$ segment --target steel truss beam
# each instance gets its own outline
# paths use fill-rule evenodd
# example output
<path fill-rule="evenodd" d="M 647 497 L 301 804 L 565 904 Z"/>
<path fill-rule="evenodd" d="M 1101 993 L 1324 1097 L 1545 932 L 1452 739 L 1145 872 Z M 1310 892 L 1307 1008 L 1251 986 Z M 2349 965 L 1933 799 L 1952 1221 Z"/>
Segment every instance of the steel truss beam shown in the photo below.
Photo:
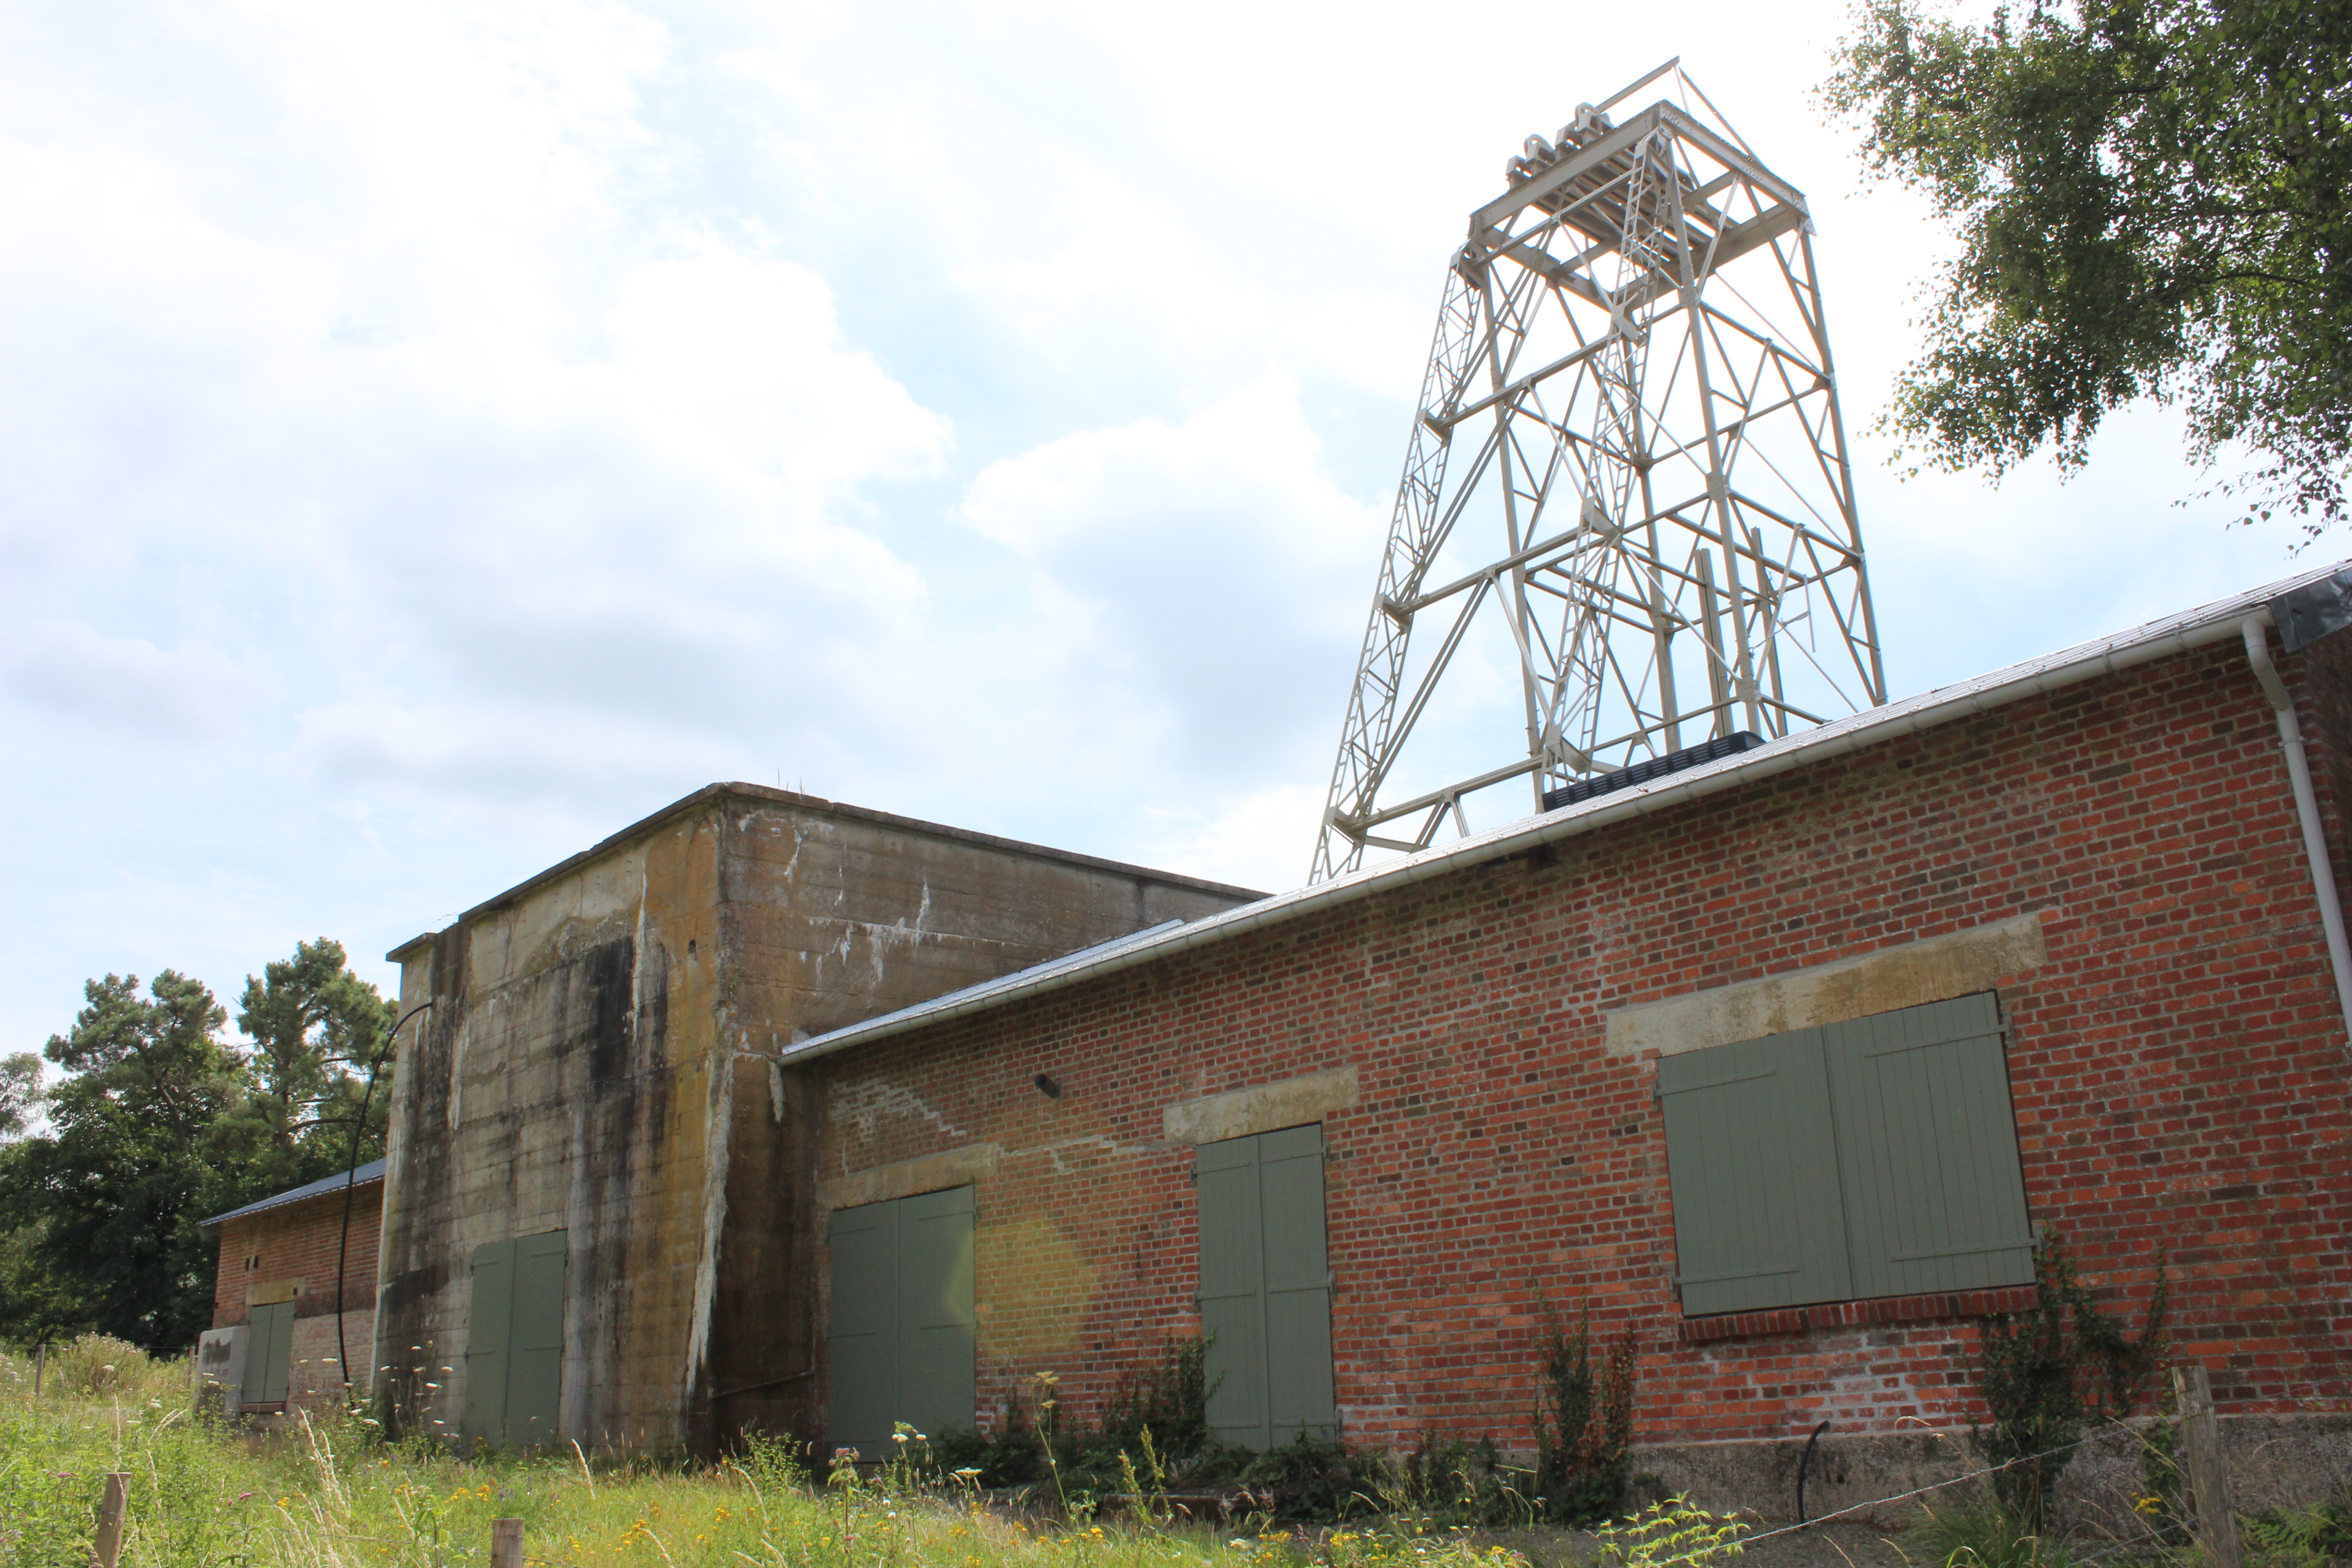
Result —
<path fill-rule="evenodd" d="M 1467 241 L 1452 258 L 1311 872 L 1317 881 L 1358 868 L 1366 851 L 1425 848 L 1450 820 L 1466 835 L 1465 797 L 1525 776 L 1535 799 L 1570 780 L 1745 728 L 1773 735 L 1885 702 L 1885 692 L 1808 212 L 1801 193 L 1769 170 L 1672 61 L 1508 161 L 1507 191 L 1471 213 Z M 1490 626 L 1496 657 L 1517 667 L 1525 753 L 1450 781 L 1412 745 L 1458 657 Z M 1608 111 L 1662 79 L 1666 95 L 1619 123 Z M 1435 645 L 1414 646 L 1415 621 L 1443 612 Z M 1475 444 L 1449 477 L 1455 443 Z"/>

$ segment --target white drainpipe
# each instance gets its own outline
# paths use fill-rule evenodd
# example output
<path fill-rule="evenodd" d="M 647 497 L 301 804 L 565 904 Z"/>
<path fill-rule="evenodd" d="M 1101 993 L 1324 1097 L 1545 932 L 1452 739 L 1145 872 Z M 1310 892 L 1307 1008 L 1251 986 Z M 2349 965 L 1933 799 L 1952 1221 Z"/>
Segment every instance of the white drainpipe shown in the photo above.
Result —
<path fill-rule="evenodd" d="M 2348 943 L 2336 886 L 2328 858 L 2305 746 L 2293 701 L 2273 663 L 2268 650 L 2266 616 L 2251 616 L 2240 626 L 2252 667 L 2275 713 L 2301 825 L 2309 868 L 2321 914 L 2342 1013 L 2348 1031 L 2352 1031 L 2352 943 Z"/>

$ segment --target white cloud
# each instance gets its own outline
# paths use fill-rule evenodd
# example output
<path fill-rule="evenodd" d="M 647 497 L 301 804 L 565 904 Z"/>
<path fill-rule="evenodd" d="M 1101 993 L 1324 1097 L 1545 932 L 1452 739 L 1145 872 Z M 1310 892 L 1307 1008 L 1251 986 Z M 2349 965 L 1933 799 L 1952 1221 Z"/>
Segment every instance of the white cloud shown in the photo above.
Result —
<path fill-rule="evenodd" d="M 1056 690 L 1088 728 L 1108 721 L 1125 743 L 1149 749 L 1157 768 L 1230 780 L 1265 779 L 1270 767 L 1286 771 L 1337 732 L 1337 712 L 1370 590 L 1366 569 L 1385 532 L 1385 508 L 1348 496 L 1331 479 L 1288 377 L 1269 373 L 1173 424 L 1159 418 L 1063 437 L 988 467 L 971 484 L 960 513 L 975 531 L 1017 552 L 1027 567 L 1031 624 L 1056 673 Z"/>
<path fill-rule="evenodd" d="M 1152 865 L 1181 866 L 1194 875 L 1266 891 L 1286 890 L 1304 881 L 1325 802 L 1325 784 L 1320 781 L 1278 784 L 1216 800 L 1207 811 L 1156 810 L 1142 826 L 1143 858 Z"/>
<path fill-rule="evenodd" d="M 0 671 L 10 692 L 29 702 L 107 731 L 184 742 L 228 740 L 240 732 L 263 683 L 256 673 L 215 649 L 195 646 L 165 650 L 141 637 L 109 637 L 79 625 L 35 624 L 16 626 L 0 634 Z"/>

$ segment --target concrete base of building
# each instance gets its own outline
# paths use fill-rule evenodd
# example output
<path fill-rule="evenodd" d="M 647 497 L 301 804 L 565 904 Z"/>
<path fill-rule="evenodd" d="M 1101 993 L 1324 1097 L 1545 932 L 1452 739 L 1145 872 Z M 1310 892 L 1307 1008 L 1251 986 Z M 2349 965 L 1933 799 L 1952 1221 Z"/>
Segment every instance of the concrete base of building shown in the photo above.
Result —
<path fill-rule="evenodd" d="M 1822 1436 L 1806 1462 L 1806 1437 L 1640 1446 L 1634 1468 L 1652 1478 L 1660 1495 L 1685 1493 L 1700 1506 L 1780 1523 L 1796 1519 L 1799 1468 L 1804 1467 L 1804 1513 L 1811 1519 L 1856 1509 L 1849 1517 L 1878 1528 L 1895 1530 L 1916 1518 L 1923 1504 L 1985 1497 L 1983 1481 L 1964 1481 L 1917 1496 L 1906 1496 L 1984 1468 L 1962 1430 L 1925 1429 L 1899 1435 Z M 2244 1512 L 2316 1502 L 2352 1478 L 2352 1413 L 2223 1416 L 2221 1425 L 2238 1508 Z M 2079 1449 L 2060 1482 L 2060 1522 L 2071 1531 L 2123 1538 L 2146 1528 L 2133 1503 L 2147 1489 L 2139 1466 L 2143 1446 L 2135 1430 L 2098 1433 Z"/>

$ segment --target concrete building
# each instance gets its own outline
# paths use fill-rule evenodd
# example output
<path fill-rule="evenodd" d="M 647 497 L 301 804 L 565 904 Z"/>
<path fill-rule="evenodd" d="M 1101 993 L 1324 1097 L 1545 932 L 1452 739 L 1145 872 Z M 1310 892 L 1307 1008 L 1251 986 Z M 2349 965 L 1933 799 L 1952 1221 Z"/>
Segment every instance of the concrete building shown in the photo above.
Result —
<path fill-rule="evenodd" d="M 822 1379 L 820 1326 L 807 1308 L 824 1265 L 814 1107 L 805 1079 L 781 1068 L 793 1044 L 824 1031 L 1162 923 L 1217 915 L 1258 894 L 741 784 L 708 787 L 399 949 L 402 1012 L 430 1005 L 402 1040 L 393 1086 L 376 1355 L 395 1418 L 411 1428 L 490 1445 L 578 1440 L 589 1447 L 714 1450 L 742 1429 L 805 1420 L 808 1387 Z"/>
<path fill-rule="evenodd" d="M 332 1402 L 342 1394 L 344 1355 L 354 1363 L 352 1382 L 364 1391 L 369 1385 L 367 1360 L 372 1352 L 384 1163 L 380 1160 L 263 1199 L 201 1222 L 218 1240 L 214 1327 L 200 1338 L 197 1374 L 226 1413 L 276 1416 L 295 1406 Z M 336 1280 L 339 1261 L 342 1268 L 340 1325 Z"/>

